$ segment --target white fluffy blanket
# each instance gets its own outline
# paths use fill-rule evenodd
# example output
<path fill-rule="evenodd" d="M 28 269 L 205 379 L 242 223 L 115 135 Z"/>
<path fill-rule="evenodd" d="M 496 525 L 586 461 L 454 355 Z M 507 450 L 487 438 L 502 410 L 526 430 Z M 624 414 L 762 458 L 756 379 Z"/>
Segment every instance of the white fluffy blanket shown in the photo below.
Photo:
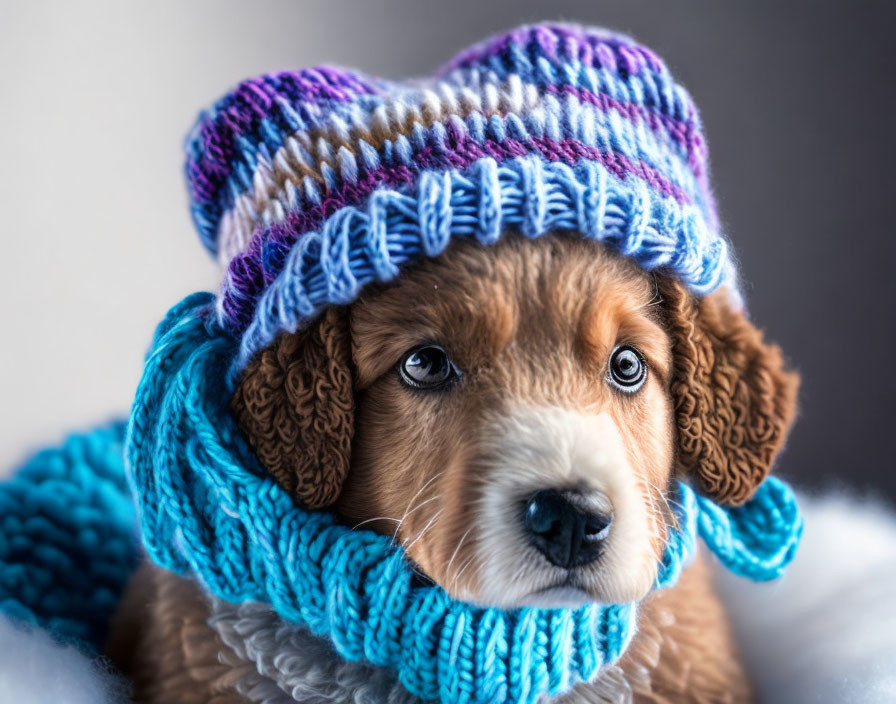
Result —
<path fill-rule="evenodd" d="M 841 702 L 871 704 L 896 702 L 896 518 L 876 503 L 839 495 L 802 500 L 806 521 L 805 539 L 795 561 L 783 579 L 771 584 L 756 585 L 719 572 L 720 583 L 749 667 L 757 685 L 761 703 L 800 704 Z M 0 701 L 21 704 L 120 704 L 127 701 L 125 684 L 109 673 L 101 661 L 88 659 L 71 647 L 58 646 L 43 632 L 16 627 L 0 616 Z"/>
<path fill-rule="evenodd" d="M 121 704 L 128 701 L 126 684 L 109 670 L 105 662 L 98 659 L 91 660 L 72 646 L 61 646 L 43 631 L 14 624 L 0 613 L 0 702 L 12 704 Z"/>
<path fill-rule="evenodd" d="M 862 500 L 840 493 L 816 498 L 800 497 L 807 527 L 797 557 L 782 579 L 768 584 L 754 584 L 718 570 L 718 578 L 747 662 L 758 689 L 759 701 L 774 704 L 847 703 L 880 704 L 896 702 L 896 516 L 874 501 Z"/>

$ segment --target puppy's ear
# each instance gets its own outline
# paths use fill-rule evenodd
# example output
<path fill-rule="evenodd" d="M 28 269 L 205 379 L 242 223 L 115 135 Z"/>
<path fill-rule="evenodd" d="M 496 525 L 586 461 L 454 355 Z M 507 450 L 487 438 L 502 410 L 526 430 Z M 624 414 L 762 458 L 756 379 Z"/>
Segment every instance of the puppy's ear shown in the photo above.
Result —
<path fill-rule="evenodd" d="M 785 369 L 780 348 L 765 343 L 762 334 L 730 303 L 726 292 L 718 291 L 698 301 L 678 281 L 662 276 L 658 280 L 669 331 L 672 337 L 674 364 L 670 387 L 674 403 L 680 468 L 692 475 L 699 491 L 723 504 L 739 505 L 748 500 L 770 471 L 776 455 L 782 447 L 794 417 L 799 380 L 797 374 Z"/>
<path fill-rule="evenodd" d="M 348 471 L 354 426 L 354 402 L 350 336 L 347 308 L 329 308 L 310 326 L 292 334 L 282 334 L 250 363 L 232 400 L 231 407 L 238 423 L 260 460 L 281 486 L 291 492 L 308 508 L 321 508 L 330 505 L 337 499 Z"/>

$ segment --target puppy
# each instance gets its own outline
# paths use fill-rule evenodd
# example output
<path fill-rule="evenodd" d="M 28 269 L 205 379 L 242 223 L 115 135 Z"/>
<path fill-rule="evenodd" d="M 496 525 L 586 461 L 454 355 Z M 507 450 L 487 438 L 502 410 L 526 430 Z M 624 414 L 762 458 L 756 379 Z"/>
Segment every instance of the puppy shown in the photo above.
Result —
<path fill-rule="evenodd" d="M 702 555 L 694 560 L 675 587 L 651 593 L 666 536 L 674 521 L 668 500 L 673 481 L 688 477 L 702 493 L 731 504 L 744 503 L 767 474 L 793 420 L 797 378 L 721 290 L 699 301 L 668 275 L 647 272 L 600 244 L 563 232 L 531 240 L 509 232 L 494 247 L 456 241 L 441 256 L 414 264 L 394 283 L 372 286 L 352 306 L 328 309 L 316 322 L 294 334 L 283 334 L 250 363 L 231 403 L 235 417 L 265 468 L 305 506 L 333 510 L 348 524 L 396 536 L 423 579 L 433 581 L 459 600 L 505 608 L 642 601 L 638 634 L 620 662 L 591 683 L 580 685 L 561 701 L 749 701 L 750 687 Z M 210 601 L 196 585 L 147 565 L 136 575 L 118 616 L 109 652 L 134 679 L 137 702 L 260 702 L 246 694 L 253 664 L 237 656 L 210 624 Z"/>

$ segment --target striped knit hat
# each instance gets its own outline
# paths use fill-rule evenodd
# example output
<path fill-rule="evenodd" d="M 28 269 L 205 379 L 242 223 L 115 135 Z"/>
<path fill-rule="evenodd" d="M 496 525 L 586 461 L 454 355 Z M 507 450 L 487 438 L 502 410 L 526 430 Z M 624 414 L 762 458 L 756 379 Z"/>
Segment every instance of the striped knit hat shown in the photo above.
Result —
<path fill-rule="evenodd" d="M 241 341 L 240 368 L 281 331 L 297 329 L 327 305 L 352 303 L 365 283 L 394 279 L 404 262 L 441 253 L 453 236 L 492 243 L 508 228 L 532 237 L 566 228 L 614 247 L 648 270 L 663 267 L 675 274 L 697 295 L 706 295 L 724 282 L 736 288 L 734 268 L 718 223 L 708 181 L 707 150 L 695 104 L 652 51 L 604 30 L 554 24 L 523 27 L 465 50 L 431 79 L 398 84 L 342 69 L 323 67 L 270 74 L 244 82 L 202 115 L 187 140 L 187 175 L 194 219 L 203 242 L 227 269 L 218 301 L 219 323 Z"/>

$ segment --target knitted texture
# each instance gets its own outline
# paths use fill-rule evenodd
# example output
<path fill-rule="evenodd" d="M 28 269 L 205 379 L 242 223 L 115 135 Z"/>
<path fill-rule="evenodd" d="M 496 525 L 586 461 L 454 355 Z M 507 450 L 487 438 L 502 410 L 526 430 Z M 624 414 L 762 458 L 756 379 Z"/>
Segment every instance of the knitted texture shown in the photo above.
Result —
<path fill-rule="evenodd" d="M 126 483 L 123 458 L 124 423 L 117 423 L 70 437 L 59 447 L 40 451 L 7 481 L 0 484 L 0 611 L 14 618 L 43 627 L 62 640 L 75 642 L 97 652 L 102 646 L 108 623 L 126 583 L 139 558 L 133 501 Z"/>
<path fill-rule="evenodd" d="M 351 303 L 366 283 L 394 279 L 403 263 L 440 254 L 453 237 L 473 238 L 488 245 L 511 227 L 533 238 L 556 229 L 571 229 L 616 248 L 649 270 L 664 267 L 702 296 L 725 282 L 736 288 L 734 269 L 717 218 L 708 183 L 707 151 L 696 107 L 654 52 L 604 30 L 559 25 L 524 27 L 463 52 L 431 80 L 398 84 L 330 66 L 277 73 L 246 81 L 202 115 L 187 140 L 187 176 L 194 218 L 202 240 L 227 269 L 217 307 L 221 326 L 243 341 L 238 367 L 283 330 L 294 331 L 328 304 Z"/>
<path fill-rule="evenodd" d="M 228 409 L 235 379 L 232 362 L 239 344 L 215 321 L 211 294 L 194 294 L 172 309 L 159 327 L 138 391 L 128 431 L 126 457 L 139 512 L 144 544 L 151 558 L 166 569 L 195 576 L 213 595 L 231 602 L 257 601 L 270 604 L 285 619 L 304 625 L 315 634 L 329 639 L 341 657 L 392 669 L 406 689 L 421 699 L 473 703 L 515 702 L 533 704 L 543 695 L 562 693 L 619 657 L 634 634 L 637 604 L 590 605 L 577 609 L 523 609 L 507 611 L 477 607 L 452 600 L 439 586 L 418 586 L 402 550 L 386 536 L 341 525 L 331 513 L 303 510 L 268 476 L 242 438 Z M 803 524 L 787 485 L 769 478 L 749 503 L 734 509 L 718 507 L 680 483 L 674 500 L 678 527 L 670 532 L 658 574 L 656 588 L 674 584 L 694 550 L 698 534 L 729 570 L 756 579 L 773 579 L 792 558 Z"/>

